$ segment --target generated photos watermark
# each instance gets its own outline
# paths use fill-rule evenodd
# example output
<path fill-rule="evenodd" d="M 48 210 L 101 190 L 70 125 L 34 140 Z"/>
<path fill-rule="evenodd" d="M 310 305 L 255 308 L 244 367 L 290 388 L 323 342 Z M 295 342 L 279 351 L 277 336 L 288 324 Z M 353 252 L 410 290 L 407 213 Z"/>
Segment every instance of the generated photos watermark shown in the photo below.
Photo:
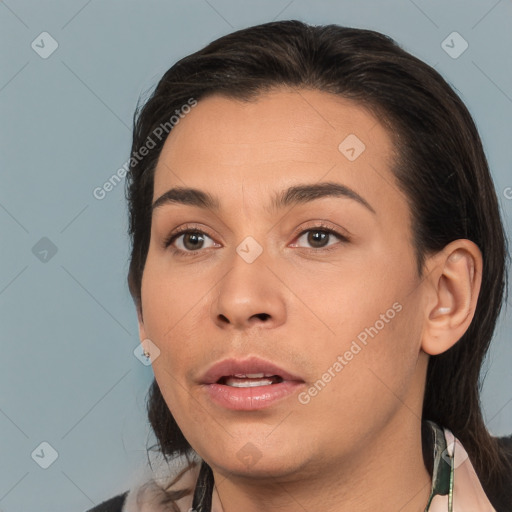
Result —
<path fill-rule="evenodd" d="M 113 174 L 100 186 L 95 187 L 92 192 L 95 199 L 102 200 L 124 179 L 130 168 L 134 167 L 148 155 L 150 151 L 156 147 L 157 143 L 165 139 L 175 125 L 189 113 L 198 103 L 194 98 L 190 98 L 180 109 L 176 109 L 168 121 L 161 123 L 152 132 L 147 138 L 145 142 L 138 150 L 132 153 L 130 158 Z"/>
<path fill-rule="evenodd" d="M 369 338 L 373 339 L 384 329 L 403 308 L 399 302 L 395 302 L 385 313 L 381 314 L 379 318 L 373 325 L 362 330 L 350 344 L 350 348 L 341 355 L 337 356 L 336 360 L 316 382 L 305 391 L 301 392 L 298 396 L 298 402 L 304 405 L 309 403 L 313 397 L 317 396 L 327 385 L 334 378 L 356 357 L 368 344 Z"/>

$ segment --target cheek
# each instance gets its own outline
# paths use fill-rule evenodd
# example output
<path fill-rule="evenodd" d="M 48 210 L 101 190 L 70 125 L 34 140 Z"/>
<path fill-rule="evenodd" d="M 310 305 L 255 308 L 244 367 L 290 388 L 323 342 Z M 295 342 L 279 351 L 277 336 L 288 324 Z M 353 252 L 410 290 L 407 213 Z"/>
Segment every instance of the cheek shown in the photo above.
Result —
<path fill-rule="evenodd" d="M 291 324 L 305 324 L 305 319 L 309 320 L 309 327 L 303 325 L 313 336 L 316 330 L 322 347 L 342 350 L 358 337 L 363 342 L 374 337 L 383 338 L 382 333 L 388 333 L 393 329 L 397 319 L 404 316 L 404 303 L 416 280 L 413 268 L 395 263 L 389 252 L 368 250 L 346 258 L 335 265 L 323 264 L 318 266 L 314 273 L 299 270 L 294 274 L 301 278 L 287 281 L 293 283 L 293 295 L 301 300 L 291 301 L 292 309 L 289 320 Z"/>
<path fill-rule="evenodd" d="M 149 258 L 142 278 L 142 306 L 145 335 L 157 346 L 160 351 L 158 358 L 153 362 L 153 371 L 162 391 L 169 390 L 172 394 L 175 388 L 179 386 L 177 380 L 182 381 L 184 376 L 180 376 L 180 369 L 186 368 L 186 360 L 191 356 L 193 341 L 198 339 L 192 330 L 198 322 L 190 322 L 189 318 L 194 315 L 194 306 L 198 301 L 198 297 L 189 288 L 181 286 L 175 276 L 157 265 Z M 189 330 L 184 332 L 184 326 Z"/>
<path fill-rule="evenodd" d="M 389 395 L 391 400 L 397 400 L 393 395 L 402 396 L 407 392 L 408 384 L 413 377 L 420 348 L 421 334 L 421 319 L 420 294 L 417 288 L 417 277 L 413 266 L 399 269 L 390 262 L 382 259 L 368 266 L 365 261 L 356 272 L 356 266 L 349 272 L 339 273 L 340 278 L 333 279 L 333 275 L 318 275 L 315 281 L 315 292 L 310 294 L 308 303 L 313 311 L 317 311 L 321 322 L 315 321 L 317 334 L 310 328 L 310 342 L 308 346 L 317 371 L 316 378 L 320 380 L 318 387 L 328 402 L 334 400 L 344 408 L 350 408 L 356 415 L 381 405 L 383 393 Z"/>
<path fill-rule="evenodd" d="M 150 249 L 143 274 L 141 291 L 142 297 L 142 307 L 144 318 L 144 323 L 148 337 L 153 337 L 155 341 L 166 344 L 168 339 L 172 339 L 182 322 L 187 320 L 189 316 L 193 316 L 195 311 L 200 305 L 201 299 L 205 294 L 207 287 L 203 290 L 200 288 L 201 284 L 170 269 L 170 265 L 165 257 L 154 257 Z"/>
<path fill-rule="evenodd" d="M 334 441 L 335 443 L 352 442 L 363 439 L 372 432 L 377 432 L 386 425 L 391 417 L 403 408 L 404 403 L 410 404 L 410 393 L 414 386 L 417 365 L 418 351 L 413 339 L 417 334 L 411 333 L 411 325 L 408 311 L 404 308 L 398 312 L 384 326 L 374 319 L 372 324 L 363 329 L 354 328 L 355 335 L 341 336 L 335 346 L 324 345 L 312 351 L 312 357 L 316 358 L 317 375 L 302 397 L 303 409 L 299 409 L 298 422 L 307 423 L 310 431 L 328 431 L 334 440 L 342 430 L 345 441 Z M 375 310 L 371 309 L 365 313 L 368 318 L 374 318 Z"/>
<path fill-rule="evenodd" d="M 181 284 L 178 277 L 155 267 L 148 266 L 143 278 L 142 294 L 145 334 L 160 349 L 160 354 L 152 364 L 154 374 L 166 404 L 181 430 L 187 433 L 190 429 L 190 422 L 197 421 L 198 412 L 193 409 L 187 390 L 189 384 L 186 377 L 186 369 L 194 367 L 197 363 L 200 346 L 199 340 L 205 339 L 198 331 L 205 321 L 197 319 L 197 312 L 201 305 L 197 292 Z M 179 420 L 186 423 L 181 425 Z"/>

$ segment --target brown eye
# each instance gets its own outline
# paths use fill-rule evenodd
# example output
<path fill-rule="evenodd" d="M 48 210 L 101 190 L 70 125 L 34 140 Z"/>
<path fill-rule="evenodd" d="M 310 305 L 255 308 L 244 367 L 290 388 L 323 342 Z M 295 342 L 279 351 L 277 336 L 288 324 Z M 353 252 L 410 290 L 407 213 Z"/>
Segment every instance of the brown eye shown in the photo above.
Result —
<path fill-rule="evenodd" d="M 310 245 L 317 248 L 320 247 L 324 247 L 327 243 L 331 234 L 325 231 L 318 230 L 314 231 L 308 231 L 307 241 Z"/>
<path fill-rule="evenodd" d="M 193 253 L 204 248 L 213 247 L 215 244 L 209 236 L 201 231 L 191 229 L 187 230 L 181 231 L 170 236 L 164 243 L 164 247 L 176 246 L 172 248 L 178 253 Z M 209 241 L 210 241 L 210 245 L 204 245 Z"/>
<path fill-rule="evenodd" d="M 330 243 L 333 237 L 339 241 L 349 241 L 346 237 L 338 233 L 331 229 L 324 228 L 320 229 L 316 228 L 317 229 L 309 229 L 302 232 L 297 239 L 297 243 L 293 246 L 307 247 L 315 249 L 322 249 L 332 245 L 337 241 L 334 239 L 334 243 Z M 306 237 L 306 246 L 299 244 L 299 242 L 302 238 Z"/>
<path fill-rule="evenodd" d="M 199 232 L 189 232 L 191 233 L 186 233 L 182 235 L 184 240 L 182 242 L 185 249 L 193 251 L 202 248 L 202 244 L 205 242 L 205 237 Z"/>

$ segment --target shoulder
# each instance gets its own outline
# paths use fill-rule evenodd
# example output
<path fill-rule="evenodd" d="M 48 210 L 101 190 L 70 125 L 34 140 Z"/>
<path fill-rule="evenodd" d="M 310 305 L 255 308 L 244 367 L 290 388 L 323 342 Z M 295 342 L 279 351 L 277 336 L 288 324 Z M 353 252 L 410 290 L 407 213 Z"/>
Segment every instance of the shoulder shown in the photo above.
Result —
<path fill-rule="evenodd" d="M 128 490 L 126 492 L 113 497 L 103 502 L 91 509 L 85 512 L 121 512 L 128 493 Z"/>

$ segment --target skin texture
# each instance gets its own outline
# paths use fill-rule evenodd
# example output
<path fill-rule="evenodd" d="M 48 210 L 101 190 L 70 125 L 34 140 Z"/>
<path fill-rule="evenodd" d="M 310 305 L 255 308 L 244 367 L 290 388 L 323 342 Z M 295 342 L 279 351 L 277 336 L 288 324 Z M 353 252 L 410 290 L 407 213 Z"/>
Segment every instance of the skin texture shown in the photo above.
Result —
<path fill-rule="evenodd" d="M 428 258 L 423 276 L 418 275 L 411 231 L 411 213 L 391 171 L 394 147 L 386 130 L 371 113 L 351 101 L 321 91 L 278 89 L 247 103 L 214 95 L 203 100 L 173 129 L 164 146 L 155 172 L 154 201 L 172 187 L 195 187 L 219 197 L 219 212 L 181 204 L 166 204 L 153 211 L 150 245 L 142 282 L 142 310 L 139 314 L 140 339 L 149 339 L 161 351 L 152 366 L 166 402 L 189 443 L 211 466 L 215 475 L 214 511 L 230 512 L 319 510 L 328 511 L 423 511 L 432 483 L 422 461 L 420 428 L 421 410 L 428 357 L 451 348 L 471 323 L 481 280 L 481 254 L 469 240 L 456 240 L 439 253 Z M 394 304 L 401 309 L 363 346 L 308 403 L 301 403 L 296 394 L 260 411 L 229 411 L 211 402 L 198 379 L 212 364 L 225 358 L 258 355 L 303 378 L 306 392 L 349 350 L 359 334 L 379 321 Z M 342 184 L 359 193 L 375 212 L 349 197 L 329 197 L 275 210 L 270 205 L 271 196 L 291 186 L 327 181 Z M 365 143 L 365 150 L 352 162 L 337 147 L 351 133 Z M 235 250 L 248 235 L 257 241 L 263 252 L 251 263 L 247 263 Z M 185 234 L 165 249 L 163 241 L 179 227 L 189 227 L 206 233 L 202 245 Z M 348 241 L 329 235 L 327 240 L 315 244 L 319 221 L 347 237 Z M 245 462 L 238 452 L 249 442 L 255 456 L 252 464 Z M 194 256 L 177 255 L 172 248 L 191 251 L 199 248 Z"/>

